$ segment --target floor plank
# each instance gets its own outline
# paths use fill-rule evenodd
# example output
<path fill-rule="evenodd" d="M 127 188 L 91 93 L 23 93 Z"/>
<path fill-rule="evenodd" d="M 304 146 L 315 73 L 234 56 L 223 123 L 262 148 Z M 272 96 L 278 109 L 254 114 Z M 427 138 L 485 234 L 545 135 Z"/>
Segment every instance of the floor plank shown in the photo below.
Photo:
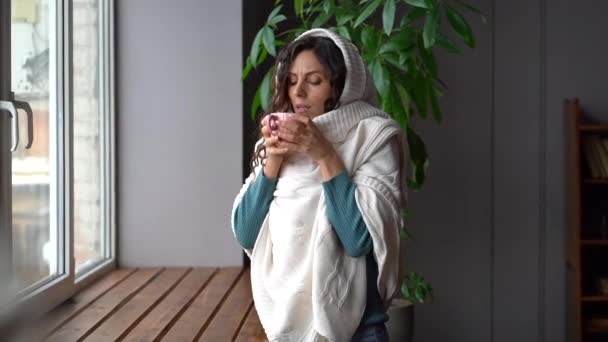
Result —
<path fill-rule="evenodd" d="M 138 269 L 132 268 L 123 268 L 114 270 L 78 293 L 76 295 L 45 315 L 40 319 L 34 322 L 33 327 L 22 333 L 19 339 L 26 341 L 39 341 L 48 336 L 83 310 L 93 302 L 111 289 L 119 284 L 136 271 Z"/>
<path fill-rule="evenodd" d="M 90 334 L 85 340 L 87 342 L 99 342 L 114 341 L 119 339 L 128 333 L 130 328 L 136 325 L 138 321 L 162 299 L 191 269 L 185 268 L 171 268 L 163 271 L 132 298 L 115 312 Z"/>
<path fill-rule="evenodd" d="M 104 319 L 120 306 L 126 300 L 135 294 L 157 275 L 161 272 L 161 268 L 139 269 L 124 281 L 113 288 L 98 299 L 55 332 L 48 338 L 48 341 L 58 342 L 77 341 L 85 337 L 104 321 Z"/>
<path fill-rule="evenodd" d="M 190 272 L 166 298 L 159 304 L 125 337 L 124 342 L 151 342 L 160 337 L 163 332 L 184 312 L 188 305 L 203 288 L 218 269 L 212 268 L 196 268 Z"/>
<path fill-rule="evenodd" d="M 199 333 L 213 316 L 221 302 L 227 295 L 229 290 L 238 279 L 242 271 L 242 267 L 230 267 L 223 268 L 213 277 L 209 283 L 191 304 L 180 318 L 176 322 L 162 339 L 162 341 L 176 342 L 181 341 L 192 341 L 196 339 Z"/>
<path fill-rule="evenodd" d="M 239 332 L 235 342 L 266 342 L 268 341 L 264 330 L 259 319 L 258 315 L 252 302 L 245 322 Z"/>
<path fill-rule="evenodd" d="M 205 341 L 268 342 L 252 300 L 250 271 L 241 267 L 212 268 L 160 268 L 120 269 L 113 271 L 77 294 L 41 319 L 34 322 L 35 326 L 29 328 L 34 334 L 28 339 L 18 341 L 34 342 L 48 336 L 47 341 L 87 341 L 91 342 L 104 341 L 152 342 L 161 341 Z"/>
<path fill-rule="evenodd" d="M 240 328 L 246 317 L 249 308 L 252 303 L 251 281 L 249 269 L 247 269 L 241 276 L 225 301 L 221 306 L 219 310 L 207 328 L 206 328 L 198 341 L 232 341 L 236 336 Z"/>

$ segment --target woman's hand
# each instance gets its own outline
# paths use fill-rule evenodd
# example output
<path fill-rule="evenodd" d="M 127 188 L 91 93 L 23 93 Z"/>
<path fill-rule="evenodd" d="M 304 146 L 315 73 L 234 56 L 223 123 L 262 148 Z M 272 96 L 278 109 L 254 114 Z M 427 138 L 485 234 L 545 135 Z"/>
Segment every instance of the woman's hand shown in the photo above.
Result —
<path fill-rule="evenodd" d="M 280 140 L 277 145 L 280 148 L 285 148 L 288 152 L 286 153 L 299 152 L 304 153 L 320 165 L 323 179 L 328 180 L 342 171 L 344 168 L 343 164 L 332 144 L 327 140 L 319 129 L 309 117 L 301 115 L 296 115 L 287 120 L 277 122 L 278 129 L 276 135 Z"/>
<path fill-rule="evenodd" d="M 277 146 L 279 141 L 279 137 L 275 135 L 272 135 L 272 131 L 268 126 L 268 121 L 265 117 L 261 123 L 261 131 L 264 138 L 264 144 L 266 152 L 266 161 L 264 167 L 264 175 L 269 178 L 275 178 L 278 176 L 284 157 L 288 154 L 288 150 L 285 148 Z"/>
<path fill-rule="evenodd" d="M 282 160 L 288 152 L 288 149 L 284 147 L 280 147 L 278 144 L 280 140 L 278 136 L 272 134 L 272 132 L 268 126 L 262 126 L 262 134 L 264 138 L 264 145 L 266 148 L 267 159 Z"/>
<path fill-rule="evenodd" d="M 285 148 L 291 152 L 301 152 L 306 154 L 312 159 L 317 162 L 331 155 L 335 151 L 331 143 L 327 140 L 309 117 L 301 115 L 295 115 L 289 119 L 277 122 L 277 135 L 280 139 L 278 147 Z"/>

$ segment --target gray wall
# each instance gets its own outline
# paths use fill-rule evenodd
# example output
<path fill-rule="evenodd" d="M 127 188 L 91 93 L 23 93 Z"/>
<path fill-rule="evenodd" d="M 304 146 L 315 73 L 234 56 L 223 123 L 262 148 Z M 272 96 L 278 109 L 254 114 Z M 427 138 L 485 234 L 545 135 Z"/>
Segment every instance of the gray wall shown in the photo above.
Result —
<path fill-rule="evenodd" d="M 437 291 L 435 303 L 417 307 L 415 341 L 538 341 L 557 342 L 566 341 L 567 309 L 566 305 L 565 252 L 564 145 L 562 103 L 564 98 L 578 96 L 591 116 L 608 122 L 608 99 L 603 90 L 608 71 L 605 61 L 608 47 L 604 42 L 608 26 L 604 19 L 608 3 L 592 1 L 541 0 L 523 1 L 478 0 L 473 2 L 489 16 L 487 25 L 471 20 L 478 35 L 478 48 L 456 57 L 440 55 L 440 72 L 450 87 L 444 98 L 445 121 L 439 129 L 433 122 L 417 122 L 429 149 L 432 158 L 428 182 L 422 192 L 410 194 L 413 219 L 410 224 L 416 240 L 409 243 L 406 262 L 409 269 L 419 271 L 431 281 Z"/>
<path fill-rule="evenodd" d="M 117 2 L 118 144 L 118 243 L 119 263 L 123 266 L 168 265 L 241 265 L 242 255 L 230 229 L 230 212 L 233 199 L 241 186 L 242 114 L 240 73 L 242 50 L 241 0 L 226 0 L 130 0 Z"/>

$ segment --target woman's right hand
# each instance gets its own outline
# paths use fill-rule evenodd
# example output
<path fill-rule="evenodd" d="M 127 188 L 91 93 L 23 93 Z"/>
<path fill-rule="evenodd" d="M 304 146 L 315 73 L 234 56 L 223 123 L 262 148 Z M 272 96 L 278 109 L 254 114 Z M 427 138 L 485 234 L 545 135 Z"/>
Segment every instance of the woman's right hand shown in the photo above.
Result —
<path fill-rule="evenodd" d="M 269 178 L 275 178 L 277 177 L 282 163 L 284 159 L 288 152 L 287 148 L 281 148 L 279 139 L 278 135 L 273 134 L 273 131 L 269 128 L 268 123 L 266 117 L 262 122 L 262 126 L 261 131 L 264 138 L 264 144 L 266 151 L 266 160 L 264 168 L 264 175 Z"/>

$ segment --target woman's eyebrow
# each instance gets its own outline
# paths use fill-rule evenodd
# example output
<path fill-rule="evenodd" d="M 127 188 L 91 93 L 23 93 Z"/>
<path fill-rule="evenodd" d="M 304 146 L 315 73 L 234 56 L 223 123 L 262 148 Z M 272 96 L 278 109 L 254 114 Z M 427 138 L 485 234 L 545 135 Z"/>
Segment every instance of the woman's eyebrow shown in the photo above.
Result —
<path fill-rule="evenodd" d="M 311 70 L 313 71 L 306 72 L 304 75 L 306 76 L 311 74 L 318 73 L 323 75 L 323 73 L 321 71 L 317 70 Z M 293 75 L 296 76 L 298 75 L 292 72 L 288 72 L 289 76 Z"/>

